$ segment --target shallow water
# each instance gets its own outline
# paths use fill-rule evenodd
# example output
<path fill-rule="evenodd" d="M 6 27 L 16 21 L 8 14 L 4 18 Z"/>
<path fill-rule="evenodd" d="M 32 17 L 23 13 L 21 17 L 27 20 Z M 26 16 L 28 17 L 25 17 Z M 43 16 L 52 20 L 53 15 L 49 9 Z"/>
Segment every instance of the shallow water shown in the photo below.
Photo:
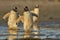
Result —
<path fill-rule="evenodd" d="M 48 38 L 60 39 L 60 29 L 48 28 L 43 28 L 41 27 L 39 31 L 40 32 L 40 36 L 38 36 L 42 39 L 49 37 Z M 4 39 L 8 37 L 7 35 L 5 34 L 8 34 L 8 27 L 6 26 L 0 26 L 0 33 L 0 39 Z M 24 33 L 22 32 L 18 32 L 18 35 L 22 35 Z M 18 27 L 21 29 L 18 31 L 23 31 L 23 28 L 22 27 Z M 21 36 L 16 36 L 19 38 L 21 38 Z M 1 35 L 5 35 L 7 36 L 1 36 Z M 33 29 L 33 31 L 34 31 L 34 30 Z"/>

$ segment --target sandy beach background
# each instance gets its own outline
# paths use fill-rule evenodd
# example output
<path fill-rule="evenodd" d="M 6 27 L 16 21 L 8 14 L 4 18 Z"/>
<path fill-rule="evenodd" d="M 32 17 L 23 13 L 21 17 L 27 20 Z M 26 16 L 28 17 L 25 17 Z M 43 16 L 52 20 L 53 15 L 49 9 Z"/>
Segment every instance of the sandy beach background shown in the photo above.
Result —
<path fill-rule="evenodd" d="M 2 19 L 3 15 L 10 11 L 14 6 L 17 6 L 18 7 L 18 11 L 20 15 L 23 15 L 24 10 L 22 9 L 26 6 L 27 6 L 31 9 L 30 10 L 34 9 L 35 4 L 39 4 L 40 6 L 39 10 L 40 8 L 40 19 L 39 17 L 40 22 L 59 22 L 60 20 L 60 1 L 56 2 L 55 1 L 55 0 L 54 1 L 50 1 L 38 0 L 0 0 L 0 25 L 6 25 L 8 24 L 6 24 L 7 20 L 4 20 Z M 5 24 L 3 24 L 3 23 L 4 23 Z"/>

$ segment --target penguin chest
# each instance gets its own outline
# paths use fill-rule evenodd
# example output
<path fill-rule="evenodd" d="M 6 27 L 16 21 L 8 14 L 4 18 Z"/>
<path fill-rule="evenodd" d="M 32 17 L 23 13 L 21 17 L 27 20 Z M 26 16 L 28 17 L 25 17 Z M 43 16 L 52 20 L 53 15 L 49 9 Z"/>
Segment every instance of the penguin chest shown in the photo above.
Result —
<path fill-rule="evenodd" d="M 25 14 L 24 17 L 24 23 L 26 24 L 30 24 L 31 23 L 30 14 Z"/>

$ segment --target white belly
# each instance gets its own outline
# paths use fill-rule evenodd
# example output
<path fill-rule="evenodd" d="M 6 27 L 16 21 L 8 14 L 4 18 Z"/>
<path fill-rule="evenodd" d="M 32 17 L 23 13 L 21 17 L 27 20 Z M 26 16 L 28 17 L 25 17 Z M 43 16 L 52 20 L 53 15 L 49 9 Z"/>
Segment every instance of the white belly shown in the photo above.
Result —
<path fill-rule="evenodd" d="M 38 19 L 38 17 L 34 16 L 33 17 L 33 22 L 37 21 Z"/>
<path fill-rule="evenodd" d="M 8 19 L 8 25 L 12 25 L 13 26 L 14 25 L 15 27 L 16 23 L 16 13 L 14 12 L 15 13 L 11 13 Z"/>

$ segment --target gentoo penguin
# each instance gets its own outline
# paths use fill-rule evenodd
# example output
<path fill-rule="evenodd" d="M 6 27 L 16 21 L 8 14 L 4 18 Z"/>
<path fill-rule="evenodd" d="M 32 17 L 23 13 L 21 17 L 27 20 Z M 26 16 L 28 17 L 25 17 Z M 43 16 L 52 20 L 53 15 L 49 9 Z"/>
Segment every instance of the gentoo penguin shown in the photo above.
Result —
<path fill-rule="evenodd" d="M 3 19 L 6 19 L 8 16 L 8 31 L 9 33 L 8 40 L 14 40 L 14 39 L 18 37 L 13 35 L 17 35 L 18 28 L 16 23 L 17 15 L 16 16 L 17 12 L 17 7 L 14 7 L 12 10 L 3 16 Z"/>
<path fill-rule="evenodd" d="M 35 7 L 33 11 L 31 11 L 32 13 L 36 15 L 37 16 L 33 16 L 33 29 L 38 32 L 34 32 L 34 34 L 37 35 L 33 37 L 35 38 L 39 38 L 38 34 L 39 35 L 38 29 L 39 30 L 38 24 L 39 20 L 39 5 L 35 5 Z"/>
<path fill-rule="evenodd" d="M 29 38 L 31 33 L 31 27 L 32 23 L 30 14 L 28 6 L 25 6 L 23 16 L 24 14 L 24 26 L 23 24 L 24 28 L 24 38 Z"/>

